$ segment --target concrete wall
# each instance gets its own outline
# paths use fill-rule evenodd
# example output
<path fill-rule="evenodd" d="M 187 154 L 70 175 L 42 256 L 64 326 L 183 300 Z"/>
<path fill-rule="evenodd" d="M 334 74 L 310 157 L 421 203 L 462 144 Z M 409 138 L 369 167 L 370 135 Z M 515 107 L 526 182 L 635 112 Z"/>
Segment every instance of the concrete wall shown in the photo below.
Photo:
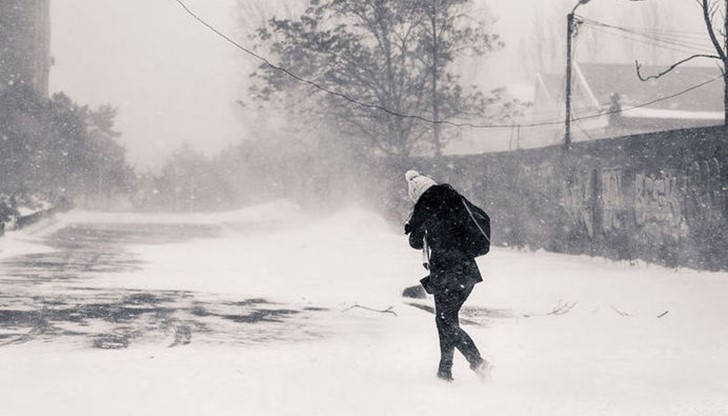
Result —
<path fill-rule="evenodd" d="M 501 245 L 526 246 L 567 253 L 581 253 L 620 259 L 643 259 L 674 267 L 685 266 L 703 269 L 728 269 L 728 138 L 722 128 L 703 128 L 658 133 L 578 143 L 567 153 L 560 146 L 472 156 L 448 157 L 438 166 L 423 160 L 415 163 L 419 169 L 441 182 L 449 182 L 491 214 L 494 240 Z M 393 188 L 404 187 L 403 169 L 392 169 L 387 180 Z M 389 205 L 410 208 L 402 200 L 401 192 L 394 192 L 395 196 Z"/>

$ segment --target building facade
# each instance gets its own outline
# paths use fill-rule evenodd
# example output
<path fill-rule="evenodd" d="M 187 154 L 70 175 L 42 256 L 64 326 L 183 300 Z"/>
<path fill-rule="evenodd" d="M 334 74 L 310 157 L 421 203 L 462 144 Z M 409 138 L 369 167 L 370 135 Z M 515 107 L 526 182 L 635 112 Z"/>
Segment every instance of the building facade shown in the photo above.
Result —
<path fill-rule="evenodd" d="M 50 49 L 50 9 L 49 0 L 0 0 L 0 91 L 12 85 L 23 84 L 31 86 L 35 91 L 44 96 L 48 96 L 48 88 L 50 68 L 52 61 Z"/>

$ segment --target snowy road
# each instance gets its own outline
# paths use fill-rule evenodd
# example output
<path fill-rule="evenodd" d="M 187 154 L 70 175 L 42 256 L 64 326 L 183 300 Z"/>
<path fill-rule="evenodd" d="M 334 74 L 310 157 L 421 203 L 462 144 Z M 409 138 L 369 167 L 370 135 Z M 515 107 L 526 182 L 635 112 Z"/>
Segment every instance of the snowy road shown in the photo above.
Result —
<path fill-rule="evenodd" d="M 324 218 L 307 218 L 291 205 L 280 203 L 233 213 L 205 216 L 170 216 L 74 213 L 59 217 L 54 223 L 0 240 L 0 414 L 5 415 L 241 415 L 472 415 L 728 415 L 728 275 L 578 257 L 500 249 L 479 260 L 485 279 L 466 305 L 467 329 L 496 368 L 490 381 L 481 384 L 461 359 L 455 363 L 455 383 L 445 385 L 433 377 L 438 353 L 432 314 L 407 305 L 399 293 L 422 276 L 418 253 L 408 249 L 402 235 L 373 214 L 354 209 Z M 364 308 L 394 311 L 381 314 Z"/>
<path fill-rule="evenodd" d="M 263 298 L 247 298 L 231 296 L 221 293 L 199 293 L 183 290 L 146 290 L 125 288 L 123 282 L 111 287 L 94 285 L 95 278 L 122 279 L 123 273 L 143 272 L 146 263 L 129 247 L 136 244 L 159 245 L 179 243 L 196 239 L 202 240 L 222 236 L 223 226 L 214 224 L 156 223 L 72 222 L 36 241 L 43 246 L 41 251 L 12 257 L 2 262 L 4 272 L 1 280 L 3 291 L 0 297 L 0 346 L 42 341 L 57 343 L 72 342 L 81 347 L 88 346 L 99 348 L 127 348 L 131 343 L 140 344 L 188 345 L 195 336 L 195 342 L 242 343 L 268 343 L 276 339 L 303 340 L 322 336 L 308 322 L 316 312 L 325 312 L 325 308 L 311 306 L 285 305 Z"/>

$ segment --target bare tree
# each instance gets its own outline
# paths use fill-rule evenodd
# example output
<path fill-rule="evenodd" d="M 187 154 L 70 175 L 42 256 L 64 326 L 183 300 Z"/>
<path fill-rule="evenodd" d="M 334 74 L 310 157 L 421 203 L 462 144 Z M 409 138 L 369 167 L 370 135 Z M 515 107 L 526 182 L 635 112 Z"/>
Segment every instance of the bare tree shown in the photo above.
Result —
<path fill-rule="evenodd" d="M 712 44 L 715 48 L 716 54 L 711 54 L 697 53 L 676 62 L 664 70 L 656 74 L 650 75 L 644 75 L 641 71 L 641 65 L 638 60 L 635 63 L 637 74 L 640 80 L 645 81 L 662 77 L 681 65 L 690 61 L 701 58 L 714 59 L 720 61 L 722 65 L 721 69 L 724 80 L 724 125 L 728 127 L 728 17 L 726 14 L 728 10 L 728 0 L 694 0 L 700 8 L 707 32 Z M 718 26 L 719 16 L 723 18 L 722 27 Z M 719 40 L 719 36 L 722 37 L 722 44 Z"/>
<path fill-rule="evenodd" d="M 340 132 L 365 154 L 381 154 L 406 158 L 433 149 L 438 156 L 446 137 L 439 124 L 457 118 L 497 119 L 508 115 L 497 106 L 504 100 L 495 92 L 484 92 L 462 85 L 459 75 L 452 70 L 454 60 L 467 52 L 480 56 L 501 47 L 502 43 L 485 23 L 472 18 L 467 12 L 468 0 L 310 0 L 307 10 L 297 19 L 273 18 L 256 33 L 262 48 L 267 47 L 286 71 L 263 64 L 253 76 L 257 82 L 250 91 L 263 102 L 300 97 L 294 106 L 310 121 L 312 117 L 322 118 L 331 127 Z M 316 94 L 324 89 L 330 94 Z M 299 79 L 290 76 L 294 72 Z M 427 140 L 432 133 L 433 141 Z"/>
<path fill-rule="evenodd" d="M 491 34 L 487 29 L 485 21 L 477 21 L 470 16 L 469 0 L 427 0 L 418 5 L 425 20 L 425 24 L 417 26 L 420 33 L 421 60 L 429 69 L 432 118 L 435 122 L 440 121 L 443 111 L 442 104 L 447 100 L 440 91 L 442 84 L 448 89 L 447 82 L 443 77 L 449 75 L 445 68 L 454 61 L 455 57 L 466 52 L 480 56 L 493 49 L 503 45 L 496 35 Z M 434 155 L 437 159 L 442 156 L 441 129 L 440 123 L 432 123 Z M 455 113 L 463 110 L 458 108 Z"/>

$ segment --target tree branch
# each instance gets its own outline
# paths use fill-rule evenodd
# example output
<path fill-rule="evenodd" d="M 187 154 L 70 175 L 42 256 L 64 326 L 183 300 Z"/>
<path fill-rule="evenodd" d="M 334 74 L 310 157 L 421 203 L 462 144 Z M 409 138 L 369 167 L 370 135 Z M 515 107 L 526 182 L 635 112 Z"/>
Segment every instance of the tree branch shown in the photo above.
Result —
<path fill-rule="evenodd" d="M 388 308 L 383 310 L 379 310 L 356 304 L 355 304 L 341 311 L 345 312 L 350 310 L 354 308 L 360 308 L 365 310 L 384 314 L 389 313 L 395 316 L 398 316 L 396 312 L 393 310 L 393 306 L 388 307 Z"/>
<path fill-rule="evenodd" d="M 609 306 L 615 311 L 615 312 L 621 316 L 626 317 L 630 317 L 633 316 L 629 313 L 622 311 L 618 309 L 612 305 Z"/>
<path fill-rule="evenodd" d="M 521 315 L 525 318 L 535 317 L 540 316 L 558 316 L 563 315 L 569 312 L 576 306 L 577 302 L 564 302 L 560 299 L 558 303 L 551 311 L 547 313 L 535 314 L 527 314 Z"/>
<path fill-rule="evenodd" d="M 562 303 L 560 302 L 552 311 L 547 314 L 548 315 L 562 315 L 567 313 L 576 306 L 577 302 L 566 302 Z"/>
<path fill-rule="evenodd" d="M 702 0 L 703 17 L 708 31 L 709 36 L 715 48 L 718 53 L 719 59 L 726 61 L 726 53 L 723 49 L 718 41 L 713 28 L 711 19 L 710 14 L 710 10 L 708 0 Z"/>
<path fill-rule="evenodd" d="M 657 79 L 665 75 L 670 72 L 676 68 L 680 65 L 689 61 L 693 59 L 700 58 L 709 58 L 723 60 L 720 56 L 715 55 L 701 54 L 696 54 L 675 63 L 669 67 L 665 70 L 655 75 L 651 75 L 646 77 L 642 75 L 641 70 L 642 66 L 636 59 L 635 62 L 636 70 L 638 78 L 642 81 L 647 81 L 651 79 Z"/>

